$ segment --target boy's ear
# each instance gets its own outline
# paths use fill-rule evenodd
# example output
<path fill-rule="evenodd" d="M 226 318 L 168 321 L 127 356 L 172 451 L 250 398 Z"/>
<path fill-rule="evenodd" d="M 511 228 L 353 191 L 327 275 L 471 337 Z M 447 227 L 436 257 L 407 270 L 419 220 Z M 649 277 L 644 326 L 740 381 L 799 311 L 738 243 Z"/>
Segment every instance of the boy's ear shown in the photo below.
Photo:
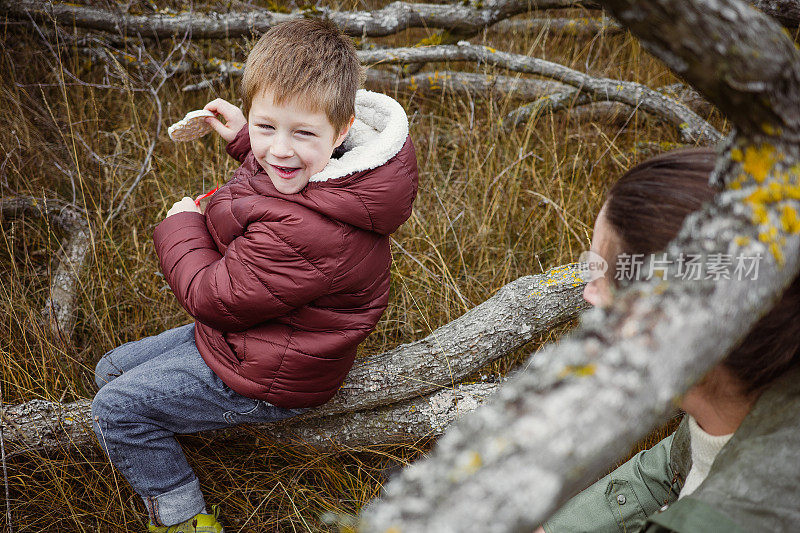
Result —
<path fill-rule="evenodd" d="M 334 147 L 338 147 L 342 144 L 354 122 L 355 117 L 352 114 L 348 122 L 335 140 Z"/>

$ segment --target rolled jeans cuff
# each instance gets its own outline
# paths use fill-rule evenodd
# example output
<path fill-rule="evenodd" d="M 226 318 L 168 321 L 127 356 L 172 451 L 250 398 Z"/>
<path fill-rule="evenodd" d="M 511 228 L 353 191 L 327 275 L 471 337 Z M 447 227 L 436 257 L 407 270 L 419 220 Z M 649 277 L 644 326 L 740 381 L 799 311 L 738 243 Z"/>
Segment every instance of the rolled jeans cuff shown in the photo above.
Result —
<path fill-rule="evenodd" d="M 165 493 L 155 496 L 142 496 L 152 524 L 158 526 L 168 526 L 180 523 L 204 511 L 205 503 L 200 487 L 199 480 L 196 478 L 188 483 Z"/>

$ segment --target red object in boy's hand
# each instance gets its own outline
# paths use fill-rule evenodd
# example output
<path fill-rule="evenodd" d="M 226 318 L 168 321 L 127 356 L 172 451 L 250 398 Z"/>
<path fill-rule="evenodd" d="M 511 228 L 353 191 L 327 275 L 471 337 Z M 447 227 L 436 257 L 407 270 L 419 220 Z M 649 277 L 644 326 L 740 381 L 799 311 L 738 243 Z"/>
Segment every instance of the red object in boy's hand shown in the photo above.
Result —
<path fill-rule="evenodd" d="M 219 187 L 215 187 L 214 189 L 206 193 L 199 196 L 195 199 L 195 204 L 199 207 L 202 200 L 208 199 L 211 196 L 219 189 Z"/>

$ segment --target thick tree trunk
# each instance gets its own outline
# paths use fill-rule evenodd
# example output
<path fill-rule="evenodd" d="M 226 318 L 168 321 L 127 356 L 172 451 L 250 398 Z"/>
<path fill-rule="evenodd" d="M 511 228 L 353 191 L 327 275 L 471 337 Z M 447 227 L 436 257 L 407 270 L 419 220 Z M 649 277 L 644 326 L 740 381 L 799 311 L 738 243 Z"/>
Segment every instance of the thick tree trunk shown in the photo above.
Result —
<path fill-rule="evenodd" d="M 357 360 L 340 390 L 330 402 L 275 430 L 273 425 L 266 425 L 262 432 L 288 438 L 291 432 L 312 439 L 314 445 L 326 446 L 331 442 L 347 445 L 366 444 L 383 428 L 382 442 L 393 442 L 403 436 L 413 439 L 434 435 L 441 429 L 441 420 L 451 420 L 455 412 L 485 397 L 494 387 L 490 384 L 454 387 L 462 380 L 488 363 L 510 353 L 533 339 L 572 318 L 586 306 L 581 297 L 583 284 L 578 277 L 580 271 L 576 263 L 552 269 L 541 275 L 523 277 L 502 287 L 495 295 L 457 319 L 439 328 L 426 338 L 374 356 Z M 26 403 L 8 407 L 3 414 L 7 447 L 15 454 L 85 445 L 91 442 L 89 400 L 63 404 L 34 400 Z"/>
<path fill-rule="evenodd" d="M 342 448 L 365 448 L 392 444 L 411 443 L 440 435 L 451 422 L 476 408 L 499 387 L 496 383 L 460 384 L 453 388 L 445 388 L 430 394 L 377 408 L 322 417 L 305 416 L 271 424 L 235 427 L 203 434 L 215 440 L 238 440 L 252 435 L 282 442 L 310 447 L 323 451 L 330 451 Z M 34 453 L 49 453 L 62 452 L 91 445 L 93 439 L 90 425 L 91 401 L 83 400 L 66 404 L 41 400 L 32 401 L 7 407 L 3 413 L 3 425 L 8 457 Z"/>
<path fill-rule="evenodd" d="M 473 34 L 499 21 L 533 9 L 547 9 L 582 5 L 581 0 L 490 0 L 470 3 L 436 4 L 412 3 L 396 1 L 379 10 L 343 12 L 319 8 L 282 13 L 253 8 L 245 12 L 217 13 L 197 13 L 189 11 L 177 13 L 138 15 L 91 6 L 36 0 L 0 0 L 2 11 L 12 18 L 27 19 L 29 15 L 41 20 L 54 20 L 60 24 L 129 35 L 161 38 L 187 34 L 194 38 L 222 38 L 262 33 L 279 22 L 301 19 L 310 16 L 323 16 L 330 19 L 347 34 L 357 37 L 376 37 L 390 35 L 409 28 L 441 28 L 459 34 Z"/>
<path fill-rule="evenodd" d="M 386 485 L 384 497 L 366 508 L 362 517 L 362 531 L 531 531 L 572 494 L 606 472 L 609 465 L 671 412 L 675 399 L 729 352 L 774 303 L 800 270 L 800 83 L 800 53 L 774 20 L 737 0 L 607 0 L 602 3 L 652 51 L 732 119 L 737 129 L 722 152 L 716 177 L 727 189 L 701 212 L 688 218 L 680 234 L 666 249 L 671 263 L 664 280 L 642 282 L 621 293 L 609 310 L 596 309 L 584 314 L 581 327 L 569 338 L 538 353 L 531 364 L 513 378 L 488 403 L 454 424 L 438 442 L 434 452 Z M 757 274 L 741 279 L 682 279 L 678 269 L 678 253 L 699 254 L 713 263 L 714 253 L 734 259 L 761 256 Z"/>

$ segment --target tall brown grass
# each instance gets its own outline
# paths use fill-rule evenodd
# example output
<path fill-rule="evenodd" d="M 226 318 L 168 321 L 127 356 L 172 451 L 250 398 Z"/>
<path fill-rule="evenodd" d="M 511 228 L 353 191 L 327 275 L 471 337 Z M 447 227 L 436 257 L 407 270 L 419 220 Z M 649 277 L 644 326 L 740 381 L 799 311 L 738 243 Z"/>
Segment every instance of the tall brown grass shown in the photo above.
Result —
<path fill-rule="evenodd" d="M 211 136 L 195 143 L 173 144 L 166 135 L 166 126 L 218 96 L 236 101 L 236 80 L 200 93 L 183 93 L 181 87 L 196 80 L 182 75 L 168 79 L 158 93 L 162 106 L 161 127 L 148 172 L 116 218 L 106 221 L 141 168 L 159 119 L 154 99 L 145 89 L 150 75 L 94 62 L 41 25 L 42 37 L 30 23 L 3 21 L 0 87 L 0 184 L 3 197 L 19 194 L 67 199 L 84 208 L 93 231 L 89 263 L 80 285 L 77 326 L 70 342 L 54 337 L 39 320 L 52 272 L 51 261 L 65 235 L 35 217 L 3 222 L 0 249 L 0 363 L 5 404 L 40 398 L 64 402 L 93 396 L 92 370 L 99 357 L 115 346 L 190 321 L 159 274 L 150 233 L 175 200 L 222 184 L 236 167 L 220 140 Z M 444 94 L 392 94 L 407 108 L 420 166 L 420 190 L 412 218 L 394 235 L 391 302 L 378 327 L 360 350 L 373 354 L 422 337 L 482 301 L 512 279 L 575 260 L 590 242 L 592 225 L 609 182 L 646 155 L 642 144 L 677 142 L 675 131 L 652 117 L 636 115 L 623 126 L 573 120 L 568 113 L 542 116 L 510 133 L 500 127 L 501 119 L 518 104 L 507 99 L 476 99 Z M 387 472 L 425 453 L 428 443 L 321 454 L 302 447 L 278 447 L 261 434 L 245 442 L 220 444 L 200 436 L 181 439 L 204 486 L 208 502 L 221 503 L 231 531 L 330 531 L 319 519 L 325 512 L 354 514 L 379 491 Z M 145 529 L 140 500 L 96 448 L 66 455 L 18 457 L 9 463 L 12 521 L 16 531 L 121 531 Z M 637 81 L 655 88 L 676 80 L 628 35 L 579 39 L 559 34 L 508 34 L 490 30 L 472 40 L 498 48 L 553 60 L 594 75 Z M 226 59 L 243 59 L 250 42 L 241 39 L 200 43 L 200 52 Z M 479 374 L 499 376 L 520 365 L 539 344 L 535 343 L 487 367 Z M 382 40 L 389 44 L 415 43 L 430 33 L 416 29 Z M 166 40 L 149 44 L 155 57 L 165 54 L 175 43 Z M 471 65 L 427 65 L 431 69 L 456 69 L 503 72 Z M 150 3 L 134 2 L 131 9 L 152 12 Z M 558 331 L 540 342 L 558 338 Z"/>

